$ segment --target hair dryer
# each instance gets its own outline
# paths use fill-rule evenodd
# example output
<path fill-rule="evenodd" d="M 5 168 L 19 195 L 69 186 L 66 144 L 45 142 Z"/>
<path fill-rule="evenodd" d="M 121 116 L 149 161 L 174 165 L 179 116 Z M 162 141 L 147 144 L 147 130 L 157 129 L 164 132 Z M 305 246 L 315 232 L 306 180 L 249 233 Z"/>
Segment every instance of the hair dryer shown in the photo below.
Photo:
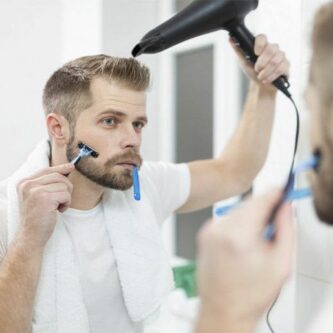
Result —
<path fill-rule="evenodd" d="M 146 34 L 137 45 L 133 49 L 131 54 L 135 57 L 144 53 L 156 53 L 189 39 L 221 29 L 227 30 L 232 38 L 234 39 L 244 53 L 245 57 L 254 64 L 258 58 L 254 52 L 254 43 L 255 39 L 253 35 L 247 28 L 244 23 L 245 16 L 252 10 L 256 9 L 258 5 L 258 0 L 196 0 L 184 9 L 167 21 L 158 26 Z M 290 99 L 291 95 L 288 90 L 289 86 L 289 82 L 285 76 L 281 76 L 272 83 Z"/>

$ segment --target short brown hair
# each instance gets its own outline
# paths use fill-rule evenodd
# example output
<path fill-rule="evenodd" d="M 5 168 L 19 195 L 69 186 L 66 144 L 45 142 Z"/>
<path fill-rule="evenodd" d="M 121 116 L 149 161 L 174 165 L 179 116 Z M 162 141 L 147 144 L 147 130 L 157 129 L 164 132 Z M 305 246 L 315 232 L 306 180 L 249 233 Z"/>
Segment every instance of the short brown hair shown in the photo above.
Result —
<path fill-rule="evenodd" d="M 315 85 L 321 101 L 321 106 L 325 109 L 332 107 L 333 101 L 333 2 L 331 1 L 320 8 L 316 14 L 312 35 L 312 53 L 313 51 L 311 67 L 310 79 Z"/>
<path fill-rule="evenodd" d="M 150 77 L 150 73 L 148 68 L 132 58 L 119 58 L 101 54 L 102 55 L 85 56 L 69 62 L 53 73 L 46 83 L 43 94 L 43 106 L 46 115 L 50 113 L 60 113 L 68 120 L 71 126 L 73 126 L 79 113 L 90 106 L 92 102 L 90 90 L 90 83 L 93 78 L 98 76 L 106 78 L 111 81 L 115 81 L 131 89 L 139 91 L 144 91 L 149 87 Z"/>

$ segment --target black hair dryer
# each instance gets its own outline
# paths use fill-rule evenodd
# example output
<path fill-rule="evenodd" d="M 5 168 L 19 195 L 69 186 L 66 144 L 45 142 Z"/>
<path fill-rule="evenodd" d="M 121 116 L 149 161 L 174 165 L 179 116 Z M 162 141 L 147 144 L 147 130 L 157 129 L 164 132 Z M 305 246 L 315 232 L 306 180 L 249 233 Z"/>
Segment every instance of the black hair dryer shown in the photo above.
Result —
<path fill-rule="evenodd" d="M 256 9 L 258 5 L 258 0 L 196 0 L 184 9 L 167 21 L 158 26 L 146 34 L 137 45 L 133 49 L 131 54 L 135 57 L 144 53 L 157 53 L 184 41 L 201 35 L 222 29 L 227 30 L 233 39 L 244 53 L 245 57 L 254 64 L 258 58 L 254 52 L 254 36 L 247 28 L 244 23 L 245 16 L 252 10 Z M 290 84 L 285 76 L 281 76 L 272 83 L 290 99 L 291 95 L 288 90 Z"/>

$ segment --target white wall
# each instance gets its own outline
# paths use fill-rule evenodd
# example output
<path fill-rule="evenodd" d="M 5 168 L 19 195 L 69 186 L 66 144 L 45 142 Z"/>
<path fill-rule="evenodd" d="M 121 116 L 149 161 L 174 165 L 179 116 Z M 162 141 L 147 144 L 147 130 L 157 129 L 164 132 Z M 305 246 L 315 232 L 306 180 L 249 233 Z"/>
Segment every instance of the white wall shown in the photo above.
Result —
<path fill-rule="evenodd" d="M 0 179 L 6 178 L 19 166 L 34 147 L 46 134 L 41 102 L 42 90 L 49 76 L 66 61 L 81 55 L 100 52 L 101 42 L 101 31 L 99 27 L 101 20 L 99 0 L 72 0 L 68 1 L 58 0 L 32 0 L 28 1 L 12 0 L 2 0 L 0 4 L 0 37 L 1 45 L 0 60 L 1 72 L 0 89 L 1 93 L 0 104 L 1 115 L 0 132 L 0 139 L 2 143 L 2 157 L 0 167 Z"/>
<path fill-rule="evenodd" d="M 45 81 L 55 67 L 61 63 L 61 27 L 62 9 L 59 1 L 31 0 L 33 1 L 6 0 L 0 2 L 0 39 L 1 43 L 0 62 L 1 70 L 0 89 L 1 93 L 0 104 L 1 115 L 0 130 L 0 137 L 2 149 L 2 156 L 0 166 L 0 179 L 4 178 L 20 165 L 26 155 L 45 133 L 41 104 L 41 91 Z"/>
<path fill-rule="evenodd" d="M 31 0 L 26 2 L 18 0 L 5 0 L 0 2 L 0 38 L 1 44 L 0 63 L 1 72 L 0 89 L 1 93 L 0 106 L 1 113 L 0 134 L 3 155 L 0 167 L 0 179 L 4 179 L 17 169 L 37 143 L 46 136 L 41 100 L 43 87 L 51 74 L 64 63 L 79 56 L 101 53 L 107 53 L 117 56 L 130 56 L 130 52 L 133 46 L 142 36 L 145 32 L 157 22 L 159 1 L 151 0 L 134 1 L 130 0 L 114 0 L 110 1 L 94 0 Z M 139 60 L 147 64 L 151 69 L 153 80 L 153 85 L 149 94 L 148 105 L 148 113 L 151 121 L 144 136 L 143 154 L 146 159 L 157 160 L 159 156 L 157 129 L 157 111 L 158 107 L 157 94 L 157 85 L 155 74 L 158 64 L 157 57 L 141 57 Z"/>

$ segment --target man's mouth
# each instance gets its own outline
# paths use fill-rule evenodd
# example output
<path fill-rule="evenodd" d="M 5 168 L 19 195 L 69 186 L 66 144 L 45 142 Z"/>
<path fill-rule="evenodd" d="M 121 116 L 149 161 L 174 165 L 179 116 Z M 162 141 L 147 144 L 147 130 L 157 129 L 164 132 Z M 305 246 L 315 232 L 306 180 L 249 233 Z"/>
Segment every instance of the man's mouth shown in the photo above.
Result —
<path fill-rule="evenodd" d="M 138 165 L 137 164 L 135 161 L 127 160 L 129 161 L 123 161 L 116 164 L 118 166 L 120 166 L 130 170 L 133 170 L 134 167 Z"/>

